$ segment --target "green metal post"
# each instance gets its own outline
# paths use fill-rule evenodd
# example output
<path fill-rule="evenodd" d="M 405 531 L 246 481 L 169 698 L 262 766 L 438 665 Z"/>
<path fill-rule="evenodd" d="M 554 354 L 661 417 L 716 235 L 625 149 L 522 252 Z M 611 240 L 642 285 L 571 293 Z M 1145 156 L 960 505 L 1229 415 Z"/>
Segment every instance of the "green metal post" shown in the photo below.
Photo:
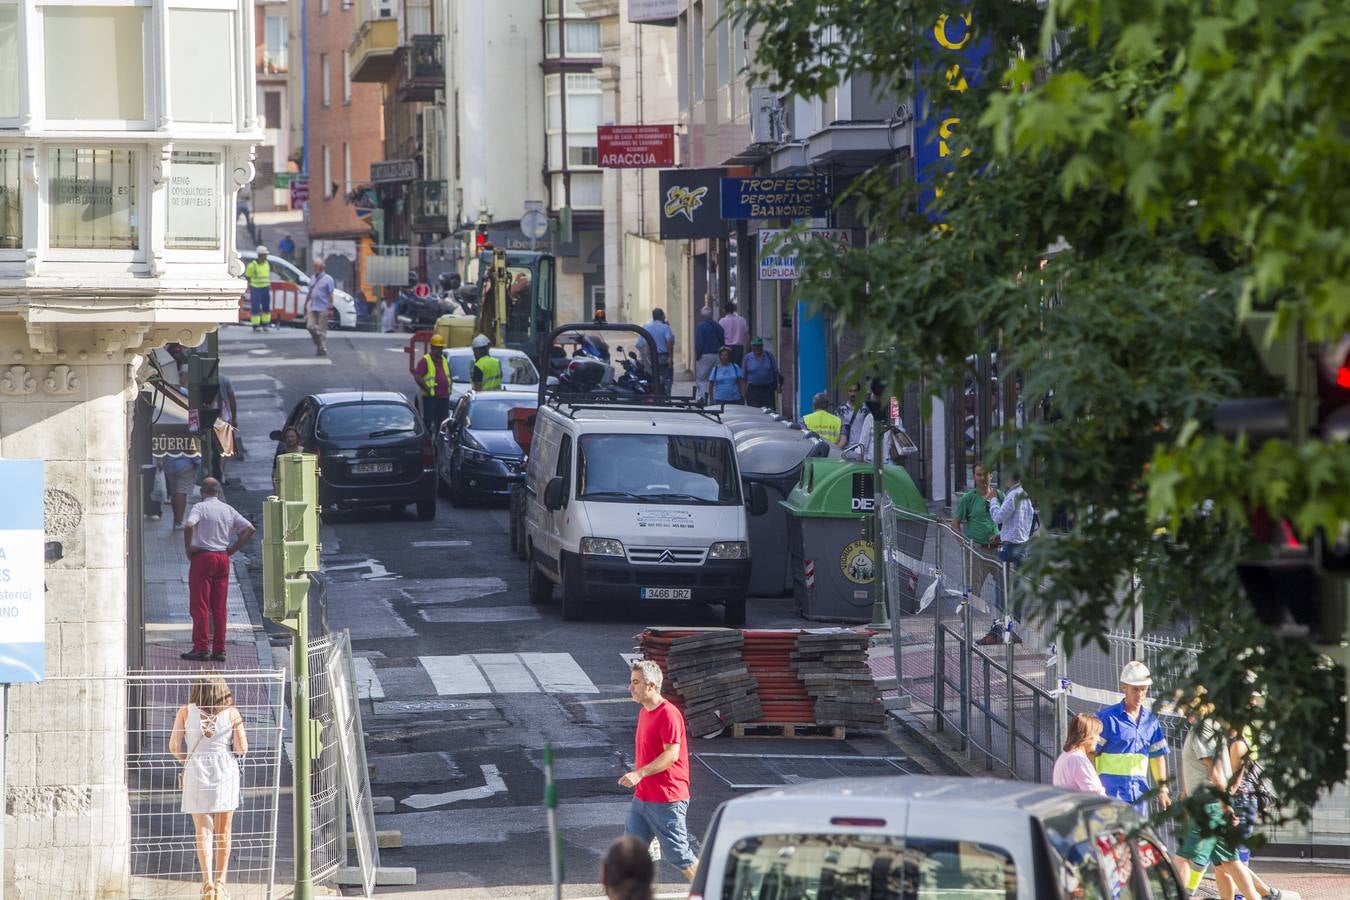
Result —
<path fill-rule="evenodd" d="M 874 428 L 873 440 L 874 460 L 874 502 L 872 518 L 874 574 L 873 581 L 873 605 L 871 626 L 877 628 L 889 628 L 889 612 L 887 608 L 883 530 L 882 523 L 882 499 L 885 493 L 884 478 L 884 438 L 886 434 L 887 421 L 880 416 L 875 416 L 873 420 Z"/>
<path fill-rule="evenodd" d="M 313 882 L 311 862 L 311 786 L 310 781 L 311 743 L 310 704 L 308 662 L 308 602 L 307 597 L 296 615 L 292 657 L 292 719 L 295 751 L 293 796 L 294 800 L 295 900 L 310 900 L 313 896 Z"/>

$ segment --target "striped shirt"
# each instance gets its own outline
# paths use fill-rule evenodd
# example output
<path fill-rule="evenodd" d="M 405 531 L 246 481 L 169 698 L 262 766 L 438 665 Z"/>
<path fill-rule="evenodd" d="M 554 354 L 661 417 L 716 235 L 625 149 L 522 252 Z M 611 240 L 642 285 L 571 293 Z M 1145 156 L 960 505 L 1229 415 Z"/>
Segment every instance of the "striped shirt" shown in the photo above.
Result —
<path fill-rule="evenodd" d="M 1149 763 L 1152 758 L 1166 757 L 1168 750 L 1166 734 L 1159 720 L 1146 705 L 1141 707 L 1137 719 L 1129 717 L 1122 702 L 1099 710 L 1097 715 L 1104 725 L 1096 761 L 1096 767 L 1107 795 L 1134 805 L 1149 789 Z"/>
<path fill-rule="evenodd" d="M 1031 535 L 1035 513 L 1033 505 L 1020 483 L 1009 490 L 1002 502 L 990 501 L 989 506 L 990 516 L 994 522 L 1000 525 L 1000 539 L 1002 543 L 1022 544 L 1028 541 Z"/>

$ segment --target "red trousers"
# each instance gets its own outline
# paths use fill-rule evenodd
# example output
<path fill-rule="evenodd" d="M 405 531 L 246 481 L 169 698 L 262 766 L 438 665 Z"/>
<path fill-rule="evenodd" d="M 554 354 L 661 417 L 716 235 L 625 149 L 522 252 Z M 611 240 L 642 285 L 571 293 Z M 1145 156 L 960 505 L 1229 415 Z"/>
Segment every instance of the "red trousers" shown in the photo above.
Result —
<path fill-rule="evenodd" d="M 223 551 L 199 551 L 190 560 L 189 577 L 190 611 L 192 622 L 192 637 L 193 651 L 206 653 L 210 637 L 212 653 L 224 653 L 229 569 L 229 554 Z"/>

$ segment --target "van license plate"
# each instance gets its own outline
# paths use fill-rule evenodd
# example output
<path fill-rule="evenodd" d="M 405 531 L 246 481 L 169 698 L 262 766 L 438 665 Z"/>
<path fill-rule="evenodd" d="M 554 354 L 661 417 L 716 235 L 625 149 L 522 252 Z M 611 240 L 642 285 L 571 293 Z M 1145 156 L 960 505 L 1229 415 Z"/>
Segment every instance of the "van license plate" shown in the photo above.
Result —
<path fill-rule="evenodd" d="M 640 598 L 647 600 L 691 600 L 692 593 L 691 589 L 661 588 L 640 588 Z"/>
<path fill-rule="evenodd" d="M 385 474 L 392 473 L 394 468 L 393 463 L 389 462 L 384 462 L 380 463 L 359 463 L 353 464 L 351 469 L 353 474 Z"/>

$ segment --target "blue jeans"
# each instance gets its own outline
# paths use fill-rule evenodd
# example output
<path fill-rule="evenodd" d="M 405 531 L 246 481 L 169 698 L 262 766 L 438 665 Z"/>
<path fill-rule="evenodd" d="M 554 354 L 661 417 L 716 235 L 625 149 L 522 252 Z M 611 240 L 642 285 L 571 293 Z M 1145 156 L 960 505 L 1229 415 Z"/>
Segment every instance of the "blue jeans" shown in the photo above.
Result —
<path fill-rule="evenodd" d="M 1021 543 L 1003 542 L 998 545 L 996 556 L 999 562 L 1015 566 L 1020 565 L 1025 559 L 1027 552 L 1027 543 Z M 1002 572 L 995 572 L 995 586 L 996 605 L 1000 611 L 1006 613 L 1010 612 L 1007 607 Z M 1015 618 L 1019 618 L 1015 612 L 1011 612 Z M 1009 578 L 1011 584 L 1011 572 Z"/>
<path fill-rule="evenodd" d="M 682 871 L 694 865 L 697 860 L 691 848 L 686 826 L 687 800 L 683 800 L 666 803 L 642 801 L 634 797 L 631 802 L 625 826 L 625 834 L 634 836 L 646 846 L 655 835 L 659 843 L 663 858 Z"/>

